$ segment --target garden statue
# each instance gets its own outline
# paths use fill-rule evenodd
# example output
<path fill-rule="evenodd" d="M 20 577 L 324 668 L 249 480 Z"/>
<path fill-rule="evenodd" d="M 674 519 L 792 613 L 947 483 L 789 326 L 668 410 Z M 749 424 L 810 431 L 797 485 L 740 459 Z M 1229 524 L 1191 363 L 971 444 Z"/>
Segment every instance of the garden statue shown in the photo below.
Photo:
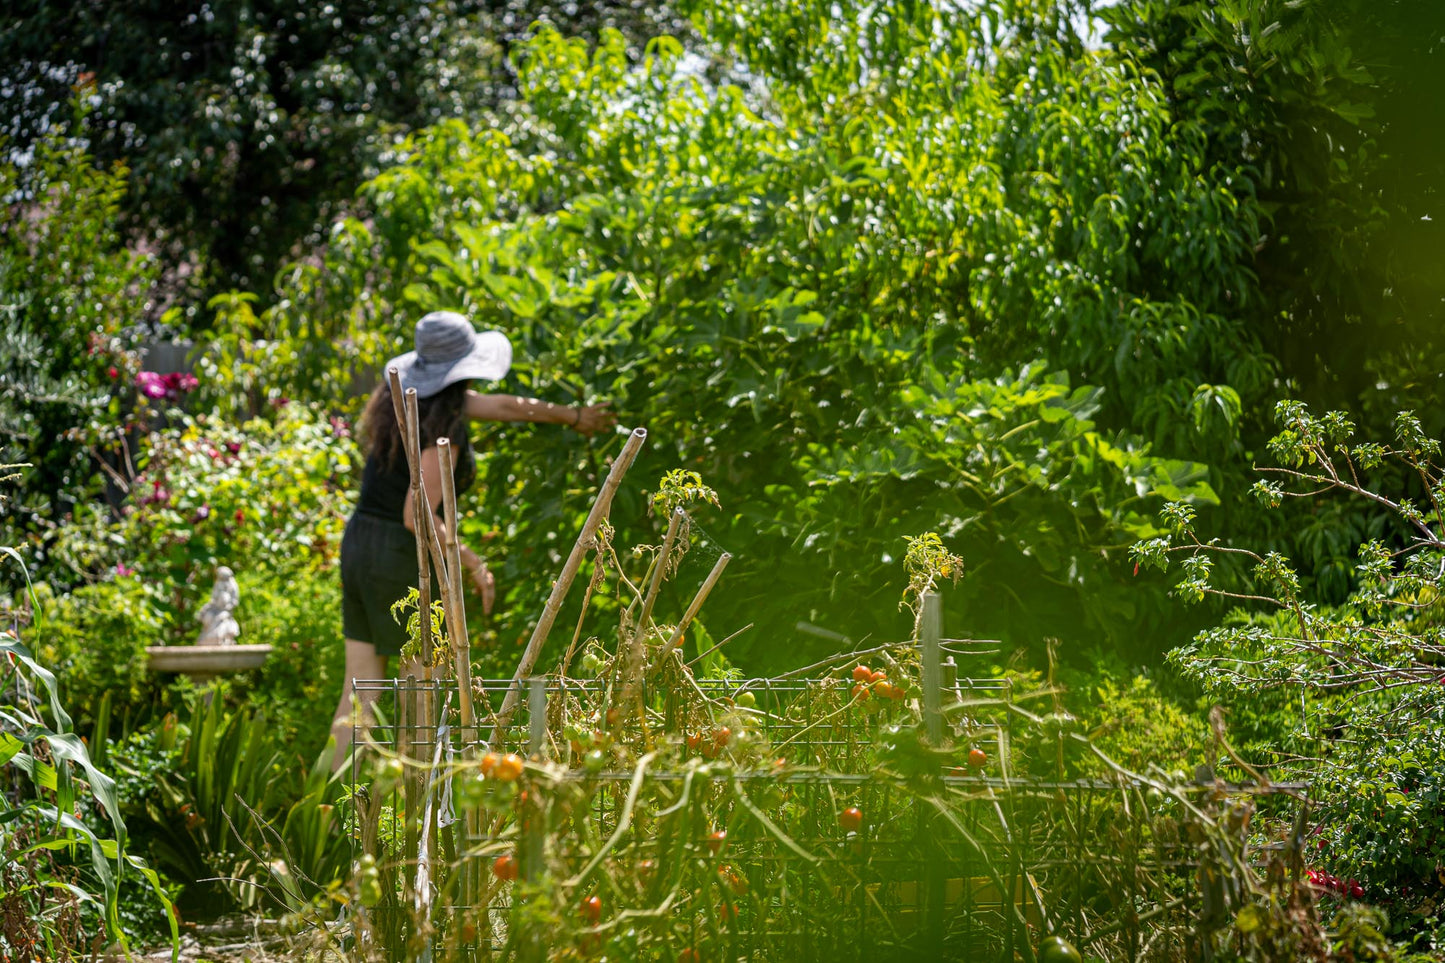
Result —
<path fill-rule="evenodd" d="M 202 629 L 196 645 L 234 645 L 240 629 L 232 613 L 239 601 L 239 590 L 231 569 L 222 565 L 217 571 L 217 576 L 209 601 L 199 612 Z"/>

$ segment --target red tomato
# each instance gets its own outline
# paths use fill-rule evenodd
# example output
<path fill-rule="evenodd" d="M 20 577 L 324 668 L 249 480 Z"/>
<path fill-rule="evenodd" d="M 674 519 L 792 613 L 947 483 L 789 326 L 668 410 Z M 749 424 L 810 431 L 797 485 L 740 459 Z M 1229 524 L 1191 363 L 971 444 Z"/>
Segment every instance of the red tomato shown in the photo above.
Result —
<path fill-rule="evenodd" d="M 714 741 L 715 745 L 721 748 L 726 746 L 732 741 L 732 732 L 730 728 L 726 726 L 722 726 L 717 729 L 714 735 Z"/>
<path fill-rule="evenodd" d="M 702 737 L 700 733 L 692 733 L 687 735 L 686 740 L 687 748 L 691 751 L 696 751 L 702 742 Z"/>
<path fill-rule="evenodd" d="M 872 671 L 865 665 L 860 664 L 853 669 L 852 674 L 853 681 L 861 683 L 871 681 Z"/>
<path fill-rule="evenodd" d="M 496 859 L 492 866 L 492 872 L 499 879 L 509 881 L 516 880 L 518 876 L 518 870 L 515 857 L 510 854 L 503 854 Z"/>
<path fill-rule="evenodd" d="M 863 817 L 861 810 L 856 807 L 851 807 L 839 813 L 838 818 L 839 825 L 845 832 L 850 833 L 856 832 L 861 828 Z"/>
<path fill-rule="evenodd" d="M 851 692 L 853 699 L 859 701 L 866 701 L 869 696 L 869 689 L 865 684 L 859 683 L 852 687 Z"/>
<path fill-rule="evenodd" d="M 975 769 L 980 769 L 986 765 L 988 757 L 986 753 L 980 748 L 975 747 L 968 752 L 967 761 L 968 765 Z"/>
<path fill-rule="evenodd" d="M 712 853 L 716 854 L 720 852 L 724 846 L 727 834 L 725 830 L 716 830 L 709 835 L 707 844 Z"/>
<path fill-rule="evenodd" d="M 746 893 L 748 889 L 747 879 L 729 866 L 723 866 L 719 872 L 720 880 L 725 887 L 736 896 L 740 896 Z"/>
<path fill-rule="evenodd" d="M 580 915 L 588 925 L 596 925 L 600 919 L 602 911 L 602 902 L 598 896 L 594 895 L 584 900 L 579 908 Z"/>

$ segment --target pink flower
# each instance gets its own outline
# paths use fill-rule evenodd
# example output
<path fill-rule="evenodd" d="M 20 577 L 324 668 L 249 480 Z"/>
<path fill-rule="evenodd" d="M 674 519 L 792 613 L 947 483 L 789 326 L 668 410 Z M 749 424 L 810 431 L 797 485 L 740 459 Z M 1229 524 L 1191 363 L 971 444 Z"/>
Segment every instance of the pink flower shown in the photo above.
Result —
<path fill-rule="evenodd" d="M 145 397 L 157 400 L 165 398 L 167 394 L 167 388 L 162 377 L 154 372 L 142 371 L 136 374 L 135 383 Z"/>
<path fill-rule="evenodd" d="M 135 570 L 129 567 L 122 562 L 117 564 L 115 569 L 117 577 L 124 578 L 135 574 Z"/>
<path fill-rule="evenodd" d="M 107 374 L 109 378 L 113 380 L 118 378 L 119 372 L 115 366 L 109 366 L 107 369 Z"/>

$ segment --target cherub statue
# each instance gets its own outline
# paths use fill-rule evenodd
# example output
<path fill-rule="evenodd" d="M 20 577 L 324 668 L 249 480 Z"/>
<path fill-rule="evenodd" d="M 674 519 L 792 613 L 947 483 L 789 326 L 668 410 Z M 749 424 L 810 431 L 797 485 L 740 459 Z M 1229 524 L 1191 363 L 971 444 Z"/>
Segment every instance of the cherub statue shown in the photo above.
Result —
<path fill-rule="evenodd" d="M 201 608 L 199 613 L 202 629 L 196 645 L 233 645 L 241 629 L 232 614 L 239 601 L 239 590 L 231 569 L 222 565 L 217 571 L 217 577 L 208 603 Z"/>

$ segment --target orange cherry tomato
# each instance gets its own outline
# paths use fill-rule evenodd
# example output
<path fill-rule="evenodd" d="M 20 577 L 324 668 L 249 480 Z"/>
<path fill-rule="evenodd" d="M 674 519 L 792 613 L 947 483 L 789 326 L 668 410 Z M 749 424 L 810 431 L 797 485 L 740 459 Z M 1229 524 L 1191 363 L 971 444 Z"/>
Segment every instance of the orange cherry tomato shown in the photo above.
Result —
<path fill-rule="evenodd" d="M 980 769 L 986 765 L 988 758 L 986 753 L 981 748 L 972 748 L 968 754 L 967 758 L 967 762 L 969 766 L 975 769 Z"/>
<path fill-rule="evenodd" d="M 518 879 L 518 869 L 515 857 L 510 854 L 503 854 L 496 859 L 492 866 L 492 872 L 499 880 L 512 881 Z"/>
<path fill-rule="evenodd" d="M 852 670 L 852 677 L 854 681 L 862 683 L 871 681 L 872 673 L 871 669 L 865 665 L 860 664 Z"/>
<path fill-rule="evenodd" d="M 495 752 L 487 752 L 481 759 L 480 767 L 483 776 L 491 776 L 500 758 Z"/>
<path fill-rule="evenodd" d="M 502 782 L 513 782 L 521 776 L 524 769 L 524 762 L 522 758 L 514 753 L 508 753 L 498 760 L 493 770 L 493 774 Z"/>

